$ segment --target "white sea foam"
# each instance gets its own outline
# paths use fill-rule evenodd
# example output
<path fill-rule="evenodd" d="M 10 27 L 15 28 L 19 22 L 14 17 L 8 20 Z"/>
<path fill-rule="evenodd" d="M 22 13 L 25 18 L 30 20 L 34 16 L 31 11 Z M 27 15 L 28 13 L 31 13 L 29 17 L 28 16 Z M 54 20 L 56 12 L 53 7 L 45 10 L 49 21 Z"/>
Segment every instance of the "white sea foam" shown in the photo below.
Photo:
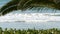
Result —
<path fill-rule="evenodd" d="M 60 16 L 54 16 L 54 15 L 59 15 L 59 13 L 56 13 L 54 14 L 54 13 L 21 13 L 21 14 L 15 13 L 14 15 L 13 12 L 8 14 L 4 16 L 0 16 L 0 22 L 48 22 L 48 21 L 60 21 Z M 53 15 L 53 16 L 52 16 Z"/>

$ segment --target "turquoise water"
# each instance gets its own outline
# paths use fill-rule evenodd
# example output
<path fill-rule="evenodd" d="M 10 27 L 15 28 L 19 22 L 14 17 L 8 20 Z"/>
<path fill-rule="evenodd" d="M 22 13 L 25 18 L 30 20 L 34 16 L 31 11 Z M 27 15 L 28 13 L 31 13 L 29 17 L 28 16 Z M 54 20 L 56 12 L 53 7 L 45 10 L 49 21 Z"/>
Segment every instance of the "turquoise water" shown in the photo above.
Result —
<path fill-rule="evenodd" d="M 14 23 L 10 22 L 11 23 L 7 22 L 3 22 L 5 23 L 0 23 L 0 27 L 4 28 L 3 29 L 7 28 L 11 28 L 15 29 L 13 28 L 20 29 L 29 29 L 27 28 L 34 29 L 32 28 L 41 29 L 45 29 L 56 28 L 60 29 L 60 22 L 45 22 L 47 23 L 43 22 L 39 23 L 38 22 L 36 23 L 35 23 L 31 22 L 33 23 L 27 22 L 29 23 L 21 22 L 12 22 Z"/>
<path fill-rule="evenodd" d="M 11 0 L 0 0 L 0 7 L 4 5 Z"/>

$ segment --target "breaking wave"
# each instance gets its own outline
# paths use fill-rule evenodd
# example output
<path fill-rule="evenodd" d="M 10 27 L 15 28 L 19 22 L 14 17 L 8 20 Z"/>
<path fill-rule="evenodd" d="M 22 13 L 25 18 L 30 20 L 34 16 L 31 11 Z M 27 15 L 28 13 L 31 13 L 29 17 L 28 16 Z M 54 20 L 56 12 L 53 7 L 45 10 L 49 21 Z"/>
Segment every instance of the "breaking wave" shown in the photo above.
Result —
<path fill-rule="evenodd" d="M 12 12 L 12 13 L 7 14 L 4 16 L 0 16 L 0 22 L 45 22 L 54 21 L 52 22 L 56 21 L 60 21 L 60 15 L 59 17 L 60 13 L 54 13 L 56 14 L 52 13 L 23 13 L 19 12 L 21 13 L 17 12 L 19 13 Z"/>

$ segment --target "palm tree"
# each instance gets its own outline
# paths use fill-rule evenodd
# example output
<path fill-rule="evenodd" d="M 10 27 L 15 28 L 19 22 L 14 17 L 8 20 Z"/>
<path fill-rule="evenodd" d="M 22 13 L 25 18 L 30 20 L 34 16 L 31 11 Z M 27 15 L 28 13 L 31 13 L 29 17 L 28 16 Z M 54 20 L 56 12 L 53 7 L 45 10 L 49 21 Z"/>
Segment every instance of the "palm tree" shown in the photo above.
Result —
<path fill-rule="evenodd" d="M 28 8 L 31 9 L 34 7 L 47 7 L 45 6 L 56 9 L 56 6 L 58 9 L 60 9 L 59 6 L 58 8 L 57 5 L 54 1 L 46 0 L 13 0 L 9 2 L 0 9 L 0 14 L 3 15 L 7 14 L 8 13 L 13 11 L 14 10 L 23 10 L 21 11 L 28 9 Z"/>

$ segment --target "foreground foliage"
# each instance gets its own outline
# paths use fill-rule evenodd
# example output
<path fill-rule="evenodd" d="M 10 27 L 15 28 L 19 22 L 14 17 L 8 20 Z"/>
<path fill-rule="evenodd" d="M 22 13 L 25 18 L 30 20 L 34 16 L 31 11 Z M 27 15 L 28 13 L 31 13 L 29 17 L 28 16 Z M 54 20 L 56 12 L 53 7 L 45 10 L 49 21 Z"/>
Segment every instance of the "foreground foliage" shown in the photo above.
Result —
<path fill-rule="evenodd" d="M 39 30 L 33 29 L 23 30 L 25 29 L 22 30 L 18 29 L 20 30 L 12 29 L 12 28 L 8 30 L 7 28 L 4 30 L 3 31 L 1 27 L 0 30 L 0 34 L 60 34 L 60 30 L 53 28 L 54 29 L 50 29 L 42 30 L 44 29 Z"/>

